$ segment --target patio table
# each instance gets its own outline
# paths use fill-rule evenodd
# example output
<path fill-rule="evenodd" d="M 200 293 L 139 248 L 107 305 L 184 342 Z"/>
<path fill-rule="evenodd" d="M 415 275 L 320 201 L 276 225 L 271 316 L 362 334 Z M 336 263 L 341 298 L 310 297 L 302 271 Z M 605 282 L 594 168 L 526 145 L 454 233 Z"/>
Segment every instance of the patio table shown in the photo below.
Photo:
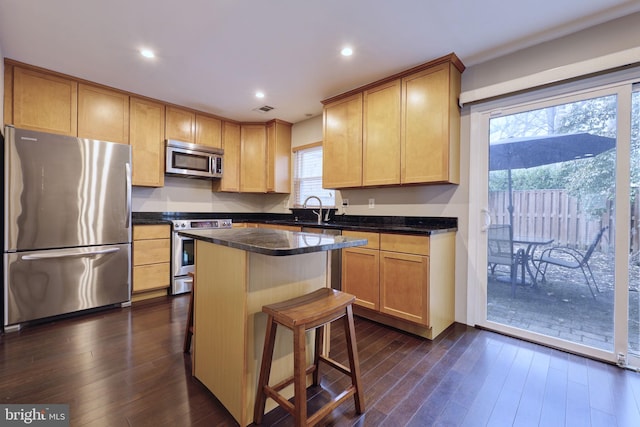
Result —
<path fill-rule="evenodd" d="M 548 245 L 553 243 L 554 239 L 529 237 L 514 237 L 513 242 L 515 244 L 526 246 L 521 264 L 522 268 L 525 269 L 531 278 L 533 286 L 537 286 L 536 275 L 532 270 L 532 265 L 537 273 L 538 268 L 535 264 L 535 261 L 533 256 L 537 247 L 541 245 Z M 524 284 L 524 275 L 522 284 Z"/>

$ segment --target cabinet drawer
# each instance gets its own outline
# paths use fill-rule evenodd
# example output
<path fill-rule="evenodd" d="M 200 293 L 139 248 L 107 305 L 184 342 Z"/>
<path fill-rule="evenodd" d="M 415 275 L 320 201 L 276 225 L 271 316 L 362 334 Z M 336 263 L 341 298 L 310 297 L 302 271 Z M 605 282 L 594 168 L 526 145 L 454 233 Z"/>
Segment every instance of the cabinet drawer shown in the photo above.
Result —
<path fill-rule="evenodd" d="M 138 225 L 133 227 L 133 240 L 160 239 L 170 239 L 170 225 L 166 224 L 160 224 L 156 225 Z"/>
<path fill-rule="evenodd" d="M 133 246 L 133 266 L 170 262 L 170 239 L 151 239 L 149 240 L 144 240 L 134 241 Z"/>
<path fill-rule="evenodd" d="M 422 255 L 429 255 L 429 237 L 427 236 L 393 234 L 380 234 L 380 246 L 381 250 Z"/>
<path fill-rule="evenodd" d="M 359 246 L 360 248 L 379 249 L 380 247 L 380 234 L 372 232 L 366 232 L 350 231 L 346 230 L 341 234 L 344 236 L 353 237 L 361 239 L 367 239 L 368 241 L 367 245 Z"/>
<path fill-rule="evenodd" d="M 158 264 L 155 264 L 133 267 L 133 292 L 141 291 L 160 288 L 169 287 L 170 283 L 170 263 L 162 263 Z"/>

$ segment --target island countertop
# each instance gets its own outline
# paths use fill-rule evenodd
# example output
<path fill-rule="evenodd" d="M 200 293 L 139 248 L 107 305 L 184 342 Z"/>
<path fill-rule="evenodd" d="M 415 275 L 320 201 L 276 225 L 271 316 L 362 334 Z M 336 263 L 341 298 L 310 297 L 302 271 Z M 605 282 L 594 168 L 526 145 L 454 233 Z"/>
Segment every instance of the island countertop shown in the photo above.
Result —
<path fill-rule="evenodd" d="M 198 240 L 247 251 L 273 256 L 284 256 L 341 249 L 347 247 L 362 246 L 367 244 L 367 239 L 342 236 L 280 230 L 257 228 L 234 228 L 230 229 L 211 229 L 180 231 L 180 235 Z"/>

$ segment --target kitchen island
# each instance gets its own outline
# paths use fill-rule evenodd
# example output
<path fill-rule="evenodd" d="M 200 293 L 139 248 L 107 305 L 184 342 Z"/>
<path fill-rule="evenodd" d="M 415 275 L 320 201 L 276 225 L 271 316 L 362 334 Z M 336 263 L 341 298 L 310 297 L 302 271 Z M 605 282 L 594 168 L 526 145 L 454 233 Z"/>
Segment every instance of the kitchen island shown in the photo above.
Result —
<path fill-rule="evenodd" d="M 194 346 L 193 373 L 216 397 L 243 427 L 251 423 L 262 354 L 267 316 L 261 312 L 263 305 L 286 300 L 328 286 L 328 251 L 365 245 L 367 240 L 361 238 L 254 228 L 240 228 L 221 230 L 192 230 L 179 234 L 193 238 L 196 242 L 195 258 L 196 286 L 194 297 Z M 291 375 L 293 364 L 291 331 L 279 328 L 271 371 L 271 384 L 276 383 Z M 268 399 L 266 411 L 275 407 L 275 403 Z M 292 397 L 293 385 L 282 393 Z M 313 348 L 312 336 L 307 336 L 307 346 Z"/>

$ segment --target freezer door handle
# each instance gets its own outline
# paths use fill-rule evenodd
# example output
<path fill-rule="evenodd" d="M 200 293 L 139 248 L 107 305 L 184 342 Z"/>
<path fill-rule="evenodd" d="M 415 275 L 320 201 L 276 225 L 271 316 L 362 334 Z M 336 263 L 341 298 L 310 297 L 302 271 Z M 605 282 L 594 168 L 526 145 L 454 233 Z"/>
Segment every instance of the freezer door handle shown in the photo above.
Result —
<path fill-rule="evenodd" d="M 55 251 L 52 253 L 43 253 L 26 255 L 22 257 L 22 260 L 37 260 L 50 259 L 72 257 L 87 257 L 118 252 L 121 249 L 117 247 L 115 248 L 110 248 L 102 249 L 91 251 Z"/>
<path fill-rule="evenodd" d="M 131 201 L 132 193 L 131 195 L 132 189 L 132 178 L 131 165 L 128 163 L 125 164 L 126 184 L 126 192 L 125 190 L 126 198 L 125 204 L 126 206 L 126 222 L 125 224 L 128 229 L 131 225 L 131 216 L 132 210 Z"/>

